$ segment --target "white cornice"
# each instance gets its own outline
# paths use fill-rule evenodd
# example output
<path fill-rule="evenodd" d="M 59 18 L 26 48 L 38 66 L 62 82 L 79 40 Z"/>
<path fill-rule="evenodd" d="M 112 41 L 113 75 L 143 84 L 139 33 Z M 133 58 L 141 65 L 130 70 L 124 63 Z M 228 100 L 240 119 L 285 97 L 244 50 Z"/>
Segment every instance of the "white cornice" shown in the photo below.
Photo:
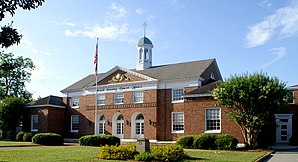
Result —
<path fill-rule="evenodd" d="M 65 108 L 65 106 L 61 106 L 50 104 L 47 104 L 43 105 L 36 105 L 24 106 L 27 108 L 35 108 L 44 107 L 48 107 L 61 108 Z"/>

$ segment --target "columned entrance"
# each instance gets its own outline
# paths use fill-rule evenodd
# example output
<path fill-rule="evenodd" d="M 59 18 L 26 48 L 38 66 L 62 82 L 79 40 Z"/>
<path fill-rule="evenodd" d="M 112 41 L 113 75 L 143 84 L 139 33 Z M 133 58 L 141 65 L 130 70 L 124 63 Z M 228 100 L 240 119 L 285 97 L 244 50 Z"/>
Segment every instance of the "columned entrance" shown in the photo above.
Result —
<path fill-rule="evenodd" d="M 294 114 L 275 114 L 276 124 L 276 143 L 289 143 L 289 139 L 291 138 L 292 134 L 292 115 Z"/>

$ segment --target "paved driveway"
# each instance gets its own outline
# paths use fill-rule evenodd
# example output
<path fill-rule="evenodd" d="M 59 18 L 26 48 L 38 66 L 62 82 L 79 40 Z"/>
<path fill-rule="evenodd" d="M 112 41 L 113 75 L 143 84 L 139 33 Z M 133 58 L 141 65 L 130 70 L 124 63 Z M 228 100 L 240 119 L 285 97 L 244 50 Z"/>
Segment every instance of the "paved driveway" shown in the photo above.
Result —
<path fill-rule="evenodd" d="M 298 148 L 293 148 L 291 149 L 285 149 L 276 151 L 276 153 L 272 154 L 271 155 L 268 159 L 265 160 L 265 162 L 298 162 Z"/>

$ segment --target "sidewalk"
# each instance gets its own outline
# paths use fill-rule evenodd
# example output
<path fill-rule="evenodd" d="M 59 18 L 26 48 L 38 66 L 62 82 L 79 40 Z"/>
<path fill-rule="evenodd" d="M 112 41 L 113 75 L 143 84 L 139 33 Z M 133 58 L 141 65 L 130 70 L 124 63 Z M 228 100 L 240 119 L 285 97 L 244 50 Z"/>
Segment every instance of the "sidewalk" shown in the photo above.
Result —
<path fill-rule="evenodd" d="M 298 146 L 290 146 L 286 144 L 276 144 L 270 147 L 270 148 L 275 150 L 274 152 L 269 155 L 268 155 L 266 159 L 262 160 L 264 162 L 297 162 L 298 160 Z"/>

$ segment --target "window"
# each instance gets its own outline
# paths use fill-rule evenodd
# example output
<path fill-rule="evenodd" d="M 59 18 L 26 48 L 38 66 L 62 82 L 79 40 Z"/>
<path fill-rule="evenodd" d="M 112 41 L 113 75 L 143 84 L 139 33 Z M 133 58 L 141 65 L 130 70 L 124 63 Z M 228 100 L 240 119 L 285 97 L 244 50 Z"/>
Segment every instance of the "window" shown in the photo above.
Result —
<path fill-rule="evenodd" d="M 31 115 L 31 131 L 33 132 L 37 132 L 38 130 L 38 114 L 33 114 L 35 115 Z"/>
<path fill-rule="evenodd" d="M 148 50 L 149 49 L 145 48 L 144 57 L 144 59 L 149 59 Z"/>
<path fill-rule="evenodd" d="M 99 119 L 98 127 L 99 129 L 98 128 L 99 134 L 104 134 L 105 132 L 105 117 L 102 115 Z"/>
<path fill-rule="evenodd" d="M 142 57 L 143 49 L 141 47 L 139 50 L 139 58 L 141 61 Z"/>
<path fill-rule="evenodd" d="M 98 95 L 97 98 L 97 104 L 100 105 L 105 105 L 105 94 L 100 94 L 102 95 Z"/>
<path fill-rule="evenodd" d="M 79 106 L 79 97 L 72 97 L 72 108 L 78 108 Z"/>
<path fill-rule="evenodd" d="M 78 132 L 79 130 L 79 115 L 71 115 L 71 132 Z"/>
<path fill-rule="evenodd" d="M 133 92 L 133 103 L 143 103 L 143 92 L 141 91 L 136 91 L 138 92 Z"/>
<path fill-rule="evenodd" d="M 172 132 L 175 133 L 184 133 L 184 112 L 173 112 L 172 115 Z"/>
<path fill-rule="evenodd" d="M 121 114 L 117 117 L 116 126 L 116 134 L 121 135 L 123 134 L 123 127 L 124 125 L 123 120 L 124 120 L 122 115 Z"/>
<path fill-rule="evenodd" d="M 123 104 L 123 93 L 118 93 L 114 94 L 114 103 L 117 104 Z"/>
<path fill-rule="evenodd" d="M 285 99 L 288 104 L 294 104 L 295 100 L 294 102 L 294 91 L 288 91 L 288 94 Z"/>
<path fill-rule="evenodd" d="M 212 71 L 210 74 L 210 78 L 213 79 L 215 79 L 215 73 Z"/>
<path fill-rule="evenodd" d="M 208 133 L 220 133 L 221 127 L 221 123 L 220 108 L 210 108 L 205 110 L 206 114 L 205 115 L 206 119 L 206 123 L 205 132 Z"/>
<path fill-rule="evenodd" d="M 135 134 L 138 135 L 143 135 L 144 133 L 144 116 L 141 114 L 139 114 L 136 118 L 135 130 Z"/>
<path fill-rule="evenodd" d="M 173 89 L 172 92 L 172 102 L 179 102 L 183 101 L 183 99 L 182 95 L 184 91 L 183 89 Z"/>

